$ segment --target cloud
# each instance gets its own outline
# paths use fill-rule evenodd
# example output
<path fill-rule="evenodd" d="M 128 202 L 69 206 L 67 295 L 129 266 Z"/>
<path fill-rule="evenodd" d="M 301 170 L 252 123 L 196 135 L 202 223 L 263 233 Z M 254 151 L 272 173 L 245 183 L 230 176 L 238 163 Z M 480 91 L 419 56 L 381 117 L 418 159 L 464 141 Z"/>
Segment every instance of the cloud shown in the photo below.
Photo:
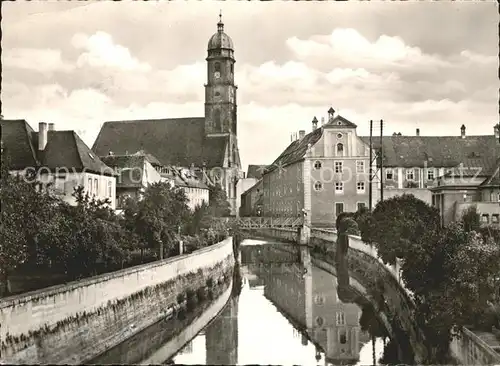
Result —
<path fill-rule="evenodd" d="M 115 68 L 129 72 L 143 72 L 151 70 L 151 66 L 147 63 L 141 62 L 132 56 L 128 48 L 114 43 L 112 36 L 105 32 L 99 31 L 90 36 L 80 33 L 74 35 L 71 41 L 72 45 L 77 49 L 82 49 L 86 51 L 80 55 L 76 63 L 80 67 L 87 65 L 94 67 L 106 67 Z"/>
<path fill-rule="evenodd" d="M 43 73 L 64 72 L 70 72 L 74 70 L 74 65 L 62 59 L 62 55 L 60 50 L 50 49 L 18 48 L 14 48 L 2 54 L 2 59 L 3 67 L 14 68 L 39 72 Z"/>

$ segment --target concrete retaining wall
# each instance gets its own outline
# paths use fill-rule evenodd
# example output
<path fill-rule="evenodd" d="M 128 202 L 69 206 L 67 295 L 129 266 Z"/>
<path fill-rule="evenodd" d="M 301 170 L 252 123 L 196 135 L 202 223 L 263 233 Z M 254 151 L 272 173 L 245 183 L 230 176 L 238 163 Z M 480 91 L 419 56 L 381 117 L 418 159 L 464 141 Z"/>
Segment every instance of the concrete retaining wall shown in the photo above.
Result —
<path fill-rule="evenodd" d="M 220 276 L 234 265 L 232 237 L 219 243 L 190 254 L 126 269 L 63 285 L 57 286 L 7 298 L 0 300 L 0 332 L 2 360 L 13 363 L 79 363 L 91 358 L 118 344 L 137 332 L 161 319 L 163 311 L 175 302 L 178 294 L 204 285 L 207 278 Z"/>

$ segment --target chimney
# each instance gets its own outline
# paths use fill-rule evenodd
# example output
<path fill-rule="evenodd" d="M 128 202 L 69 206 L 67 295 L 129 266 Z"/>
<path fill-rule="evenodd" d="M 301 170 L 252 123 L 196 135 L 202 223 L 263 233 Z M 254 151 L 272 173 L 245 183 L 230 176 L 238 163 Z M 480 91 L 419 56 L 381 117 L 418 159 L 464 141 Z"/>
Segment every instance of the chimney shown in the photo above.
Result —
<path fill-rule="evenodd" d="M 464 124 L 461 127 L 461 137 L 464 139 L 466 136 L 466 128 Z"/>
<path fill-rule="evenodd" d="M 305 136 L 305 130 L 299 130 L 299 140 L 302 140 Z"/>
<path fill-rule="evenodd" d="M 321 117 L 321 126 L 323 126 L 325 121 L 325 118 L 323 117 Z"/>
<path fill-rule="evenodd" d="M 494 134 L 495 138 L 499 139 L 500 142 L 500 123 L 494 126 Z"/>
<path fill-rule="evenodd" d="M 418 127 L 416 130 L 416 136 L 420 136 L 420 130 Z"/>
<path fill-rule="evenodd" d="M 331 107 L 330 108 L 328 111 L 329 120 L 332 120 L 333 119 L 335 114 L 335 110 Z"/>
<path fill-rule="evenodd" d="M 318 121 L 316 117 L 315 115 L 312 121 L 312 128 L 313 132 L 317 127 L 318 123 Z"/>
<path fill-rule="evenodd" d="M 47 144 L 47 140 L 48 124 L 45 122 L 39 122 L 38 141 L 38 148 L 41 152 L 42 151 L 44 150 Z"/>
<path fill-rule="evenodd" d="M 53 123 L 49 123 L 48 126 L 48 130 L 50 131 L 54 131 L 55 129 L 55 124 Z"/>

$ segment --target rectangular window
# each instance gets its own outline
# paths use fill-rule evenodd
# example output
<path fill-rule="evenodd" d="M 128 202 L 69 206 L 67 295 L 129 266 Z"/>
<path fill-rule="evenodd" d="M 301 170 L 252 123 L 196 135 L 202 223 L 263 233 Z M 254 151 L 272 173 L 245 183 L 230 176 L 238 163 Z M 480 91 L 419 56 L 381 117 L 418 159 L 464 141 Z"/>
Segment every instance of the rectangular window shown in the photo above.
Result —
<path fill-rule="evenodd" d="M 491 222 L 497 224 L 499 223 L 499 214 L 493 214 L 492 217 Z"/>
<path fill-rule="evenodd" d="M 386 180 L 393 180 L 394 178 L 393 170 L 391 169 L 386 169 Z"/>
<path fill-rule="evenodd" d="M 345 325 L 345 313 L 343 312 L 336 312 L 336 324 L 337 326 L 341 326 Z"/>
<path fill-rule="evenodd" d="M 335 212 L 336 216 L 337 216 L 344 212 L 344 204 L 342 202 L 339 202 L 335 203 Z"/>
<path fill-rule="evenodd" d="M 362 202 L 358 202 L 357 205 L 357 211 L 359 211 L 365 208 L 366 208 L 366 203 Z"/>
<path fill-rule="evenodd" d="M 365 162 L 363 161 L 356 161 L 356 172 L 359 173 L 364 173 L 365 171 Z"/>
<path fill-rule="evenodd" d="M 343 193 L 344 189 L 344 185 L 343 182 L 335 182 L 335 193 L 340 194 L 338 193 Z"/>
<path fill-rule="evenodd" d="M 435 173 L 434 168 L 428 168 L 427 171 L 427 180 L 434 180 L 435 176 Z"/>
<path fill-rule="evenodd" d="M 406 180 L 411 180 L 412 182 L 415 178 L 415 174 L 414 169 L 410 169 L 406 170 Z"/>
<path fill-rule="evenodd" d="M 94 179 L 94 195 L 98 195 L 98 179 Z"/>
<path fill-rule="evenodd" d="M 110 181 L 108 181 L 108 195 L 111 199 L 112 195 L 112 182 Z"/>
<path fill-rule="evenodd" d="M 484 223 L 489 223 L 489 215 L 487 214 L 483 214 L 481 217 L 481 222 Z"/>
<path fill-rule="evenodd" d="M 357 193 L 364 193 L 365 191 L 365 182 L 361 181 L 362 182 L 357 182 Z"/>
<path fill-rule="evenodd" d="M 336 161 L 335 164 L 335 173 L 342 173 L 343 171 L 343 162 L 339 161 Z"/>
<path fill-rule="evenodd" d="M 92 178 L 88 178 L 88 188 L 87 186 L 88 194 L 91 195 L 92 193 Z"/>

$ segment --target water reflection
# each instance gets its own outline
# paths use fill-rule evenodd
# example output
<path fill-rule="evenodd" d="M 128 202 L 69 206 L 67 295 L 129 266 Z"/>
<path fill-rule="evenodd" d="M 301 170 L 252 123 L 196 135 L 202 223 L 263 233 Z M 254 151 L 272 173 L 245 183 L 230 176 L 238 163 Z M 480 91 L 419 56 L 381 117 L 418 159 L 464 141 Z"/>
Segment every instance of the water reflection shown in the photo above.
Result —
<path fill-rule="evenodd" d="M 310 260 L 304 265 L 298 262 L 298 253 L 291 247 L 278 249 L 272 245 L 242 245 L 242 265 L 240 269 L 243 285 L 240 295 L 232 298 L 223 311 L 205 330 L 204 334 L 199 334 L 193 341 L 192 354 L 178 353 L 172 360 L 178 364 L 322 364 L 355 364 L 364 365 L 375 364 L 382 355 L 384 344 L 382 337 L 385 333 L 380 331 L 377 337 L 371 337 L 368 331 L 374 328 L 360 326 L 360 320 L 363 314 L 367 324 L 381 324 L 371 319 L 376 315 L 366 310 L 364 314 L 361 306 L 353 301 L 344 302 L 339 297 L 337 276 L 311 265 Z M 350 289 L 349 278 L 342 278 L 343 295 L 353 293 L 348 298 L 357 299 L 357 294 Z"/>
<path fill-rule="evenodd" d="M 348 273 L 346 263 L 341 263 L 324 270 L 312 265 L 308 252 L 301 252 L 295 246 L 245 242 L 241 246 L 241 265 L 235 265 L 232 285 L 211 301 L 187 314 L 185 318 L 162 321 L 95 359 L 93 363 L 188 364 L 204 364 L 219 365 L 252 364 L 311 365 L 350 364 L 366 365 L 377 364 L 383 352 L 384 344 L 383 339 L 387 334 L 374 309 L 362 296 L 364 289 Z"/>

